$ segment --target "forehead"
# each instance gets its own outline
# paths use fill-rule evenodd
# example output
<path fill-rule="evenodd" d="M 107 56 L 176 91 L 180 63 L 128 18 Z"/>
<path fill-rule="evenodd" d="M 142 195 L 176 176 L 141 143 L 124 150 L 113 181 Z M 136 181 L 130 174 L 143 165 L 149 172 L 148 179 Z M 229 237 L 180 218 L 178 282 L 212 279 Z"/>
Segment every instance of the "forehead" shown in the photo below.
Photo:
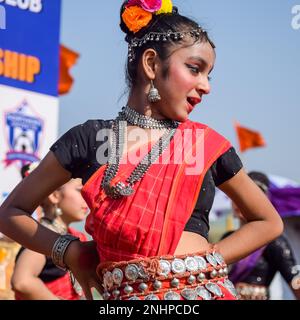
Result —
<path fill-rule="evenodd" d="M 209 69 L 212 69 L 214 65 L 216 56 L 215 57 L 215 52 L 209 42 L 196 42 L 195 44 L 184 46 L 175 50 L 171 57 L 172 60 L 187 60 L 193 58 L 196 60 L 198 59 L 196 58 L 200 58 L 200 60 L 204 60 L 206 62 Z"/>

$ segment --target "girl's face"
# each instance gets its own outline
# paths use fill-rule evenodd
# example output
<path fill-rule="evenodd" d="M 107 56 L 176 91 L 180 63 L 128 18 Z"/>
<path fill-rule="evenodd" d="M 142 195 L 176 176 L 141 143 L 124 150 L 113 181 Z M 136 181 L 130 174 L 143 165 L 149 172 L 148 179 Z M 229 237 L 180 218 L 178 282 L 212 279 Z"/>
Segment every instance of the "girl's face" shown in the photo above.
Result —
<path fill-rule="evenodd" d="M 165 78 L 161 75 L 156 78 L 154 82 L 162 98 L 162 100 L 155 106 L 155 111 L 164 117 L 182 122 L 186 121 L 189 115 L 197 105 L 202 101 L 203 95 L 209 94 L 210 90 L 209 75 L 213 68 L 215 60 L 215 53 L 213 48 L 208 42 L 202 43 L 197 42 L 193 45 L 186 48 L 180 48 L 173 53 L 169 59 L 169 71 L 167 77 Z"/>
<path fill-rule="evenodd" d="M 68 224 L 74 222 L 82 221 L 85 217 L 88 211 L 88 207 L 86 203 L 81 194 L 82 184 L 80 179 L 73 179 L 61 187 L 60 191 L 60 200 L 57 206 L 62 210 L 63 214 L 62 219 Z"/>

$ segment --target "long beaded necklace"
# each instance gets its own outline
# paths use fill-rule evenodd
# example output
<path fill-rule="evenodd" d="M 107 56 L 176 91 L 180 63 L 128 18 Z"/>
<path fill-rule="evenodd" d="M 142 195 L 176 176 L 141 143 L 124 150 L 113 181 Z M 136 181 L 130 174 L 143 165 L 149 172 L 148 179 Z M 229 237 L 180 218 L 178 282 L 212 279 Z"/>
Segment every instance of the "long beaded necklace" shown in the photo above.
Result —
<path fill-rule="evenodd" d="M 118 199 L 124 196 L 131 196 L 134 192 L 134 184 L 141 180 L 147 172 L 152 164 L 154 163 L 168 146 L 175 134 L 178 126 L 178 122 L 170 120 L 157 120 L 147 116 L 140 114 L 128 106 L 126 106 L 120 112 L 113 125 L 112 145 L 111 152 L 108 162 L 101 184 L 101 186 L 104 190 L 107 196 L 114 199 Z M 154 145 L 148 153 L 137 166 L 126 180 L 125 182 L 118 182 L 115 186 L 111 185 L 111 181 L 117 174 L 119 170 L 120 160 L 123 150 L 127 125 L 127 123 L 137 126 L 144 129 L 166 129 L 166 131 L 163 135 Z"/>

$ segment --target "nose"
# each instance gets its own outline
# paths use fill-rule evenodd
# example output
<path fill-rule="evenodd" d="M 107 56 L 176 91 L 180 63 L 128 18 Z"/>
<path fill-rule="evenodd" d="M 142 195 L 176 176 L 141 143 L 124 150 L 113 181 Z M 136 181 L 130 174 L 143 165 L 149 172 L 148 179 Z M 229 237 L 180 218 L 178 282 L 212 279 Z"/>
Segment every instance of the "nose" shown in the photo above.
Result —
<path fill-rule="evenodd" d="M 201 94 L 209 94 L 211 90 L 211 87 L 208 79 L 204 74 L 199 80 L 197 88 L 197 91 L 201 92 Z"/>

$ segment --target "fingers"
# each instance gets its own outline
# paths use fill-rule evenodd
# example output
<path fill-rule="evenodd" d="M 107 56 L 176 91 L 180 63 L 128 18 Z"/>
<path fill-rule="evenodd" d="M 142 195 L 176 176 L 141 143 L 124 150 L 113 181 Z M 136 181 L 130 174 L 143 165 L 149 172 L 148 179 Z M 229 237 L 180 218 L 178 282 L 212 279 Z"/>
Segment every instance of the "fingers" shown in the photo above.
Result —
<path fill-rule="evenodd" d="M 92 280 L 91 283 L 91 287 L 95 289 L 96 291 L 97 289 L 98 294 L 102 295 L 103 291 L 103 287 L 100 285 L 98 281 Z"/>
<path fill-rule="evenodd" d="M 84 293 L 87 300 L 94 300 L 92 290 L 93 288 L 97 290 L 100 295 L 102 294 L 103 290 L 102 286 L 99 284 L 98 279 L 92 279 L 88 282 L 90 283 L 87 285 L 82 286 L 82 289 Z"/>
<path fill-rule="evenodd" d="M 89 286 L 85 287 L 82 287 L 82 289 L 87 300 L 93 300 L 93 296 L 91 291 L 91 287 L 87 287 Z"/>

